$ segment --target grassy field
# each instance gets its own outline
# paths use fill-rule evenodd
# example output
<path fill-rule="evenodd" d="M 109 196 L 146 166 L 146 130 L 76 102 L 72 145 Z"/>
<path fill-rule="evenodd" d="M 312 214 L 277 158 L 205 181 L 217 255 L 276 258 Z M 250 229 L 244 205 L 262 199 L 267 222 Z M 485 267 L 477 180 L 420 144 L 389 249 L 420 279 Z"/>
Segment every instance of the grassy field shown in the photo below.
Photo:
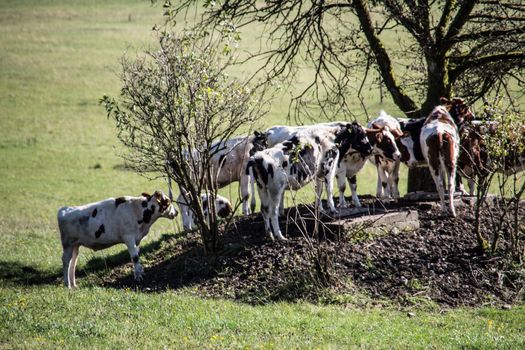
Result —
<path fill-rule="evenodd" d="M 56 211 L 60 206 L 87 203 L 112 196 L 131 195 L 166 187 L 162 181 L 150 181 L 122 169 L 123 161 L 117 156 L 122 150 L 117 143 L 114 126 L 97 102 L 103 94 L 117 96 L 119 89 L 118 60 L 125 50 L 132 54 L 155 40 L 150 30 L 154 24 L 162 22 L 160 7 L 151 7 L 149 1 L 112 1 L 0 1 L 0 194 L 0 303 L 0 348 L 187 348 L 339 348 L 352 347 L 375 348 L 518 348 L 524 346 L 525 309 L 521 306 L 509 311 L 488 309 L 462 310 L 413 310 L 415 317 L 393 307 L 315 306 L 307 304 L 276 304 L 255 307 L 219 300 L 204 300 L 179 291 L 158 294 L 100 288 L 91 283 L 92 279 L 80 279 L 81 288 L 73 292 L 66 291 L 59 282 L 61 249 L 56 226 Z M 97 253 L 82 249 L 79 261 L 80 271 L 94 257 L 108 256 L 125 249 L 121 246 Z M 360 193 L 373 193 L 375 189 L 375 172 L 369 167 L 359 180 Z M 162 233 L 177 231 L 176 223 L 158 221 L 145 243 L 155 241 Z M 285 104 L 277 104 L 260 126 L 284 123 Z M 375 103 L 371 94 L 371 109 L 392 108 Z M 237 193 L 233 187 L 224 193 Z"/>

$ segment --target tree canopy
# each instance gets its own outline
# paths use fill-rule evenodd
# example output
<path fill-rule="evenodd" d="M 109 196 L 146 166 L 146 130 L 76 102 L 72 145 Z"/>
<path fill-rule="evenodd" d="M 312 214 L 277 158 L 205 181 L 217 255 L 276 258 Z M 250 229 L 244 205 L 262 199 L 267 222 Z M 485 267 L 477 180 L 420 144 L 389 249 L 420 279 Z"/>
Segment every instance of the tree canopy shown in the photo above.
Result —
<path fill-rule="evenodd" d="M 347 109 L 348 97 L 360 93 L 365 84 L 383 84 L 395 103 L 409 118 L 425 115 L 438 103 L 441 96 L 449 97 L 453 95 L 465 97 L 471 103 L 495 92 L 517 99 L 524 93 L 525 43 L 525 4 L 518 0 L 333 0 L 291 0 L 287 1 L 223 0 L 204 2 L 204 11 L 197 24 L 201 27 L 228 28 L 232 33 L 255 22 L 265 23 L 267 30 L 266 34 L 272 45 L 252 54 L 252 58 L 263 59 L 259 70 L 265 72 L 267 80 L 293 77 L 299 65 L 305 63 L 315 68 L 315 73 L 309 85 L 291 100 L 297 108 L 309 99 L 315 101 L 322 111 L 331 106 Z M 201 6 L 201 2 L 194 0 L 183 0 L 175 5 L 165 4 L 168 15 L 173 17 L 193 6 Z M 358 76 L 361 82 L 352 81 Z"/>

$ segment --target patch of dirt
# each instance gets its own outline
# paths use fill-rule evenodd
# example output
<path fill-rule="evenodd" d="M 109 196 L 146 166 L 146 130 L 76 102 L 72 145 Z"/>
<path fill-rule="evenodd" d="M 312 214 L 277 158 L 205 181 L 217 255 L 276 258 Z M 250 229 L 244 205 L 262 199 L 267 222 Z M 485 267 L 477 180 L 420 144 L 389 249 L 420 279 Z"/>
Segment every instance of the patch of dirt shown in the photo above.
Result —
<path fill-rule="evenodd" d="M 386 206 L 387 210 L 418 209 L 421 229 L 408 232 L 387 232 L 370 238 L 361 232 L 329 233 L 319 242 L 310 243 L 293 224 L 286 227 L 286 220 L 308 211 L 306 206 L 290 209 L 281 221 L 281 227 L 288 241 L 275 243 L 266 241 L 261 215 L 257 214 L 237 218 L 230 230 L 223 235 L 224 248 L 217 256 L 205 256 L 198 237 L 192 236 L 180 239 L 173 235 L 165 236 L 158 249 L 140 257 L 146 267 L 144 280 L 138 287 L 149 292 L 190 287 L 199 295 L 224 297 L 251 303 L 262 303 L 279 300 L 318 299 L 327 284 L 341 292 L 351 293 L 357 289 L 373 298 L 386 298 L 403 303 L 413 297 L 427 299 L 447 306 L 491 304 L 507 304 L 522 301 L 525 287 L 525 271 L 522 266 L 509 268 L 510 264 L 502 255 L 490 256 L 478 249 L 473 228 L 473 219 L 468 207 L 460 208 L 458 218 L 443 217 L 427 203 L 400 202 Z M 103 278 L 103 285 L 119 288 L 137 286 L 133 280 L 130 263 L 113 270 Z M 321 261 L 329 261 L 330 281 L 321 284 L 319 271 L 324 267 L 312 259 L 320 251 Z M 485 213 L 482 226 L 486 237 L 490 236 L 489 214 Z M 382 206 L 371 198 L 363 198 L 363 204 L 372 207 Z M 506 234 L 501 241 L 501 254 L 506 251 L 508 244 Z M 307 222 L 307 230 L 311 230 L 311 224 Z M 522 208 L 521 217 L 525 214 Z"/>

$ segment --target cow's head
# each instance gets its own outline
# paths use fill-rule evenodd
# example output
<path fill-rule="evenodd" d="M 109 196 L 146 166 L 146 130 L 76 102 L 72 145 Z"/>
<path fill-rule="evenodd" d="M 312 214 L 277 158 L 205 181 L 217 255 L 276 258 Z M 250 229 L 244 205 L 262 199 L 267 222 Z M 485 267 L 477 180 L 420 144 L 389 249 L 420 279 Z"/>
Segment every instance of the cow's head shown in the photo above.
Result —
<path fill-rule="evenodd" d="M 215 210 L 219 218 L 225 218 L 229 216 L 233 212 L 233 208 L 229 200 L 222 196 L 217 194 L 215 198 Z M 204 215 L 207 216 L 209 213 L 210 206 L 209 205 L 209 200 L 210 196 L 203 194 L 201 200 L 202 198 L 202 206 Z"/>
<path fill-rule="evenodd" d="M 233 208 L 229 200 L 221 196 L 219 196 L 216 201 L 216 208 L 218 217 L 223 218 L 230 216 L 233 211 Z"/>
<path fill-rule="evenodd" d="M 463 98 L 453 98 L 450 100 L 444 97 L 441 97 L 440 100 L 441 105 L 445 106 L 448 111 L 456 124 L 456 125 L 461 126 L 463 123 L 472 121 L 475 117 L 469 106 L 468 106 Z"/>
<path fill-rule="evenodd" d="M 364 156 L 368 156 L 373 152 L 373 147 L 368 138 L 365 129 L 356 122 L 346 125 L 336 136 L 335 142 L 338 144 L 340 155 L 341 160 L 350 148 L 351 148 L 362 154 Z"/>
<path fill-rule="evenodd" d="M 254 133 L 252 143 L 252 147 L 249 152 L 250 156 L 253 156 L 256 152 L 261 151 L 267 148 L 268 146 L 267 141 L 267 137 L 266 133 L 257 131 L 254 131 Z"/>
<path fill-rule="evenodd" d="M 146 197 L 147 203 L 143 206 L 147 208 L 151 208 L 153 206 L 157 208 L 159 213 L 161 217 L 169 218 L 170 219 L 174 219 L 178 213 L 170 199 L 160 190 L 156 190 L 152 196 L 147 193 L 142 193 L 142 197 Z"/>
<path fill-rule="evenodd" d="M 372 124 L 372 129 L 366 129 L 367 135 L 371 142 L 374 146 L 374 152 L 387 158 L 387 159 L 396 160 L 400 159 L 401 154 L 397 146 L 396 142 L 396 138 L 391 130 L 387 125 L 382 127 L 376 124 Z M 397 138 L 401 137 L 404 134 L 399 130 L 394 133 L 398 136 Z"/>

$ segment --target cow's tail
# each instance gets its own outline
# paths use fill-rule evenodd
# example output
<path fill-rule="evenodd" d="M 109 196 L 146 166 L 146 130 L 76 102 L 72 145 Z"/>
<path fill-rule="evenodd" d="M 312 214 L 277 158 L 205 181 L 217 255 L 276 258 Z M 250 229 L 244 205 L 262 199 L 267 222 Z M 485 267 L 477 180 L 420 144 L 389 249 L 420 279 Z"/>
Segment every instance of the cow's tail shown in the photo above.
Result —
<path fill-rule="evenodd" d="M 256 205 L 255 190 L 255 179 L 254 168 L 256 165 L 255 161 L 254 161 L 253 157 L 248 161 L 246 169 L 246 175 L 248 175 L 250 179 L 251 195 L 251 200 L 250 205 L 251 213 L 254 213 Z"/>

